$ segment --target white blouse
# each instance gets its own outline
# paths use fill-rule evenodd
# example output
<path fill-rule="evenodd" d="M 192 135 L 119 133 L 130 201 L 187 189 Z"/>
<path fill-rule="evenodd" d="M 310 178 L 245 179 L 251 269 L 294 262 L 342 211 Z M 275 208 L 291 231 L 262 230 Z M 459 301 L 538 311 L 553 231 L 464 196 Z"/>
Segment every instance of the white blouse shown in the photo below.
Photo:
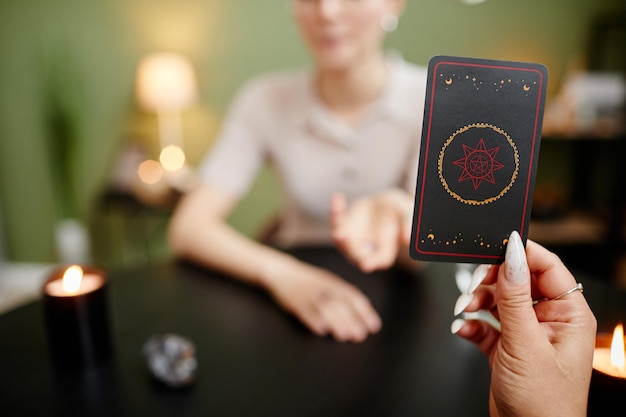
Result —
<path fill-rule="evenodd" d="M 426 86 L 426 68 L 407 63 L 400 58 L 389 58 L 390 77 L 385 91 L 355 127 L 349 126 L 337 118 L 323 105 L 313 89 L 313 77 L 310 71 L 286 72 L 261 76 L 249 81 L 239 92 L 232 105 L 215 146 L 201 164 L 200 175 L 202 179 L 238 197 L 246 193 L 265 163 L 271 164 L 279 176 L 283 195 L 283 205 L 280 215 L 280 228 L 276 237 L 276 244 L 286 246 L 301 244 L 321 244 L 330 242 L 330 229 L 328 221 L 329 202 L 334 191 L 342 191 L 350 199 L 379 192 L 392 187 L 403 188 L 413 195 L 415 190 Z"/>

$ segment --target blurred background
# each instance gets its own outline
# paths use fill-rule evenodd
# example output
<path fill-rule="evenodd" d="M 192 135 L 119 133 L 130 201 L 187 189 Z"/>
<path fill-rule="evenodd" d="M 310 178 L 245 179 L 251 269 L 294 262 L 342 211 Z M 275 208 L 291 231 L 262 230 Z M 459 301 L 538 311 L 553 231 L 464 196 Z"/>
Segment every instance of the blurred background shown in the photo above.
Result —
<path fill-rule="evenodd" d="M 169 257 L 164 232 L 175 199 L 193 184 L 194 169 L 212 145 L 232 96 L 246 79 L 261 72 L 308 66 L 308 57 L 299 40 L 285 0 L 1 0 L 0 5 L 0 251 L 4 263 L 51 263 L 77 260 L 117 267 Z M 398 29 L 388 37 L 387 48 L 401 53 L 406 60 L 425 65 L 433 55 L 442 54 L 537 62 L 549 67 L 548 99 L 531 236 L 586 267 L 605 270 L 612 279 L 621 280 L 620 260 L 624 252 L 624 174 L 619 156 L 623 154 L 623 76 L 626 71 L 626 6 L 623 0 L 491 0 L 475 5 L 462 4 L 461 0 L 409 0 Z M 278 192 L 269 169 L 259 179 L 253 191 L 232 216 L 231 222 L 246 234 L 255 236 L 278 205 Z M 581 260 L 580 251 L 588 255 L 589 265 Z M 161 156 L 161 150 L 169 145 L 170 154 Z"/>

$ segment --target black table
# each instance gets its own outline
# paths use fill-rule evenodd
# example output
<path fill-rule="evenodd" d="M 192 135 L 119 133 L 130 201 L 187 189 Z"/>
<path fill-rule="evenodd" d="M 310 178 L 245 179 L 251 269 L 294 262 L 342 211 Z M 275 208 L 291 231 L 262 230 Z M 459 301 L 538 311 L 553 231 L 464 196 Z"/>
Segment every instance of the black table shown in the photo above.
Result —
<path fill-rule="evenodd" d="M 363 275 L 331 249 L 310 248 L 293 251 L 294 255 L 334 271 L 361 288 L 370 298 L 383 319 L 383 330 L 361 344 L 339 343 L 312 335 L 298 322 L 278 308 L 265 293 L 204 269 L 172 261 L 131 269 L 110 272 L 109 302 L 115 353 L 110 363 L 80 372 L 59 372 L 50 364 L 40 301 L 0 316 L 0 414 L 7 417 L 16 415 L 157 416 L 488 416 L 489 369 L 486 358 L 470 343 L 450 334 L 453 306 L 459 294 L 454 278 L 455 264 L 433 263 L 416 275 L 395 270 Z M 170 390 L 152 382 L 140 352 L 143 344 L 152 334 L 175 333 L 191 339 L 196 345 L 199 366 L 197 383 L 189 389 Z M 624 295 L 609 291 L 604 285 L 591 279 L 582 279 L 586 286 L 585 295 L 612 327 L 615 318 L 624 317 Z"/>

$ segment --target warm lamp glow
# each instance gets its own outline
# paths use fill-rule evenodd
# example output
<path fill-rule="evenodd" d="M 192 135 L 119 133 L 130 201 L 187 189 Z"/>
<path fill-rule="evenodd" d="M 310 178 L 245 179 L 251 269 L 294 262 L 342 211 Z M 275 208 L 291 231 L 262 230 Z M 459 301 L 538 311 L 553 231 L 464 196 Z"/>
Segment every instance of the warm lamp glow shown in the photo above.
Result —
<path fill-rule="evenodd" d="M 620 323 L 615 327 L 611 343 L 610 354 L 610 361 L 612 366 L 618 369 L 623 370 L 625 365 L 624 338 L 624 334 L 623 325 Z"/>
<path fill-rule="evenodd" d="M 161 164 L 165 170 L 173 172 L 179 170 L 184 167 L 185 161 L 185 155 L 183 151 L 180 147 L 173 145 L 169 145 L 162 149 L 160 156 L 160 160 Z"/>
<path fill-rule="evenodd" d="M 64 291 L 68 294 L 73 294 L 77 293 L 80 287 L 83 275 L 83 271 L 81 267 L 76 265 L 71 265 L 65 272 L 62 279 L 62 284 Z"/>
<path fill-rule="evenodd" d="M 144 183 L 149 184 L 154 184 L 160 181 L 163 174 L 163 170 L 160 163 L 156 161 L 152 160 L 146 160 L 139 165 L 137 173 L 139 177 Z"/>
<path fill-rule="evenodd" d="M 178 111 L 192 103 L 196 97 L 196 81 L 193 69 L 189 61 L 181 55 L 170 53 L 154 53 L 147 56 L 141 60 L 137 70 L 136 90 L 138 103 L 146 110 L 159 112 Z"/>

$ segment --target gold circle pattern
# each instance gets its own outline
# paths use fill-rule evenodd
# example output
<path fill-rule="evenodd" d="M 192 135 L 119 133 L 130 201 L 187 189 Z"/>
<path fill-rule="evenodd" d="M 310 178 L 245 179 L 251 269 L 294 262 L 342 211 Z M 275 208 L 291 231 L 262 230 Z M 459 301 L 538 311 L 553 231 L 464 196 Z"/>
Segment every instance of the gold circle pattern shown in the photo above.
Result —
<path fill-rule="evenodd" d="M 493 125 L 485 123 L 475 123 L 473 124 L 467 125 L 459 129 L 455 132 L 447 139 L 442 148 L 438 160 L 438 174 L 441 182 L 446 191 L 455 199 L 465 204 L 472 205 L 485 205 L 493 202 L 500 198 L 508 192 L 517 178 L 519 171 L 519 154 L 516 145 L 508 134 L 503 130 Z M 483 200 L 465 199 L 455 192 L 451 190 L 443 174 L 443 161 L 446 149 L 456 136 L 473 128 L 488 128 L 493 130 L 506 138 L 514 153 L 515 169 L 511 177 L 509 184 L 505 187 L 496 195 Z"/>

